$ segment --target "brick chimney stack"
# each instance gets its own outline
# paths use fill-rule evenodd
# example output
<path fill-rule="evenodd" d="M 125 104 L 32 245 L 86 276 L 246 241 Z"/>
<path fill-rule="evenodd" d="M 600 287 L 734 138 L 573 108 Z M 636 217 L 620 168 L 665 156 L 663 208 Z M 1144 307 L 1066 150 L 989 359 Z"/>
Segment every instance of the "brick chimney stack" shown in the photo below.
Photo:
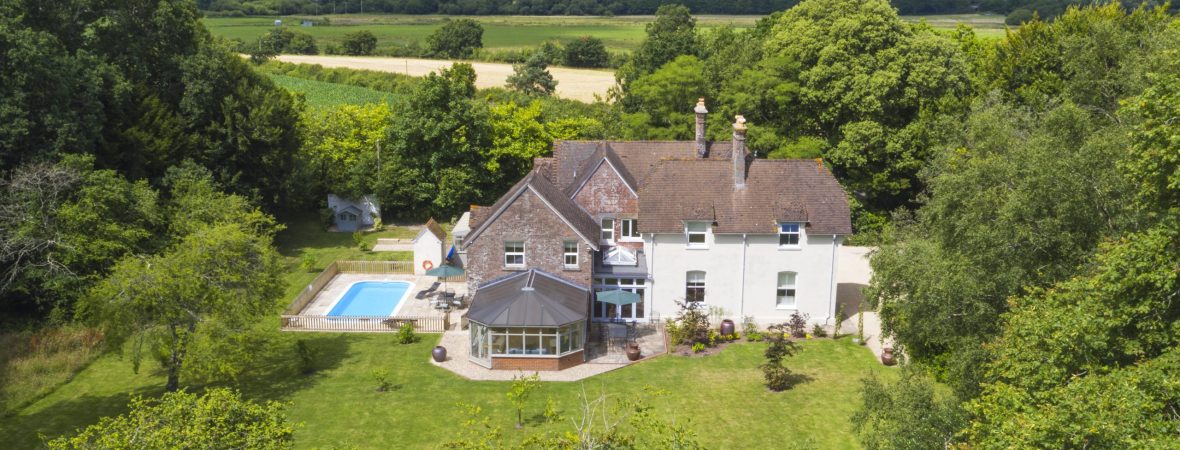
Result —
<path fill-rule="evenodd" d="M 732 154 L 733 168 L 735 187 L 744 189 L 746 181 L 746 162 L 747 158 L 746 143 L 746 131 L 747 133 L 746 119 L 741 115 L 736 115 L 733 127 L 733 133 Z"/>
<path fill-rule="evenodd" d="M 705 133 L 706 127 L 706 119 L 708 112 L 705 106 L 705 99 L 700 97 L 694 110 L 696 118 L 695 137 L 697 152 L 699 158 L 708 158 Z"/>

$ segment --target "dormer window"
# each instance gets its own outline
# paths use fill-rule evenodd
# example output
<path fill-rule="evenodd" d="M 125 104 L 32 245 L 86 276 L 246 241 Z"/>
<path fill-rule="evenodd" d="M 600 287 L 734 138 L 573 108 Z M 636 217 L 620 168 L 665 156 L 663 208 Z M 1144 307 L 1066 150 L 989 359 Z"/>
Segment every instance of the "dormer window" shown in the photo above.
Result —
<path fill-rule="evenodd" d="M 691 221 L 685 223 L 685 231 L 687 238 L 687 245 L 690 247 L 695 247 L 702 248 L 706 247 L 706 235 L 708 231 L 708 223 L 703 221 Z"/>
<path fill-rule="evenodd" d="M 616 246 L 607 250 L 603 258 L 603 265 L 618 266 L 638 266 L 638 261 L 636 256 L 631 250 L 624 247 Z"/>
<path fill-rule="evenodd" d="M 801 231 L 800 223 L 781 223 L 779 226 L 779 247 L 797 247 L 800 245 Z"/>

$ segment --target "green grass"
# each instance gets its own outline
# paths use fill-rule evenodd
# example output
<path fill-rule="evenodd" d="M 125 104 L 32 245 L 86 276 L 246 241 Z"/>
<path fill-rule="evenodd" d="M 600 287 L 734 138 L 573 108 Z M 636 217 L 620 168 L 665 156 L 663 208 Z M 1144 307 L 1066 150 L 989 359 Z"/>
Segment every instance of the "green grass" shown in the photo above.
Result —
<path fill-rule="evenodd" d="M 665 356 L 576 383 L 547 383 L 534 397 L 525 417 L 539 415 L 547 396 L 553 396 L 563 414 L 574 415 L 582 385 L 593 394 L 603 391 L 620 396 L 635 396 L 649 386 L 669 392 L 650 401 L 660 413 L 679 422 L 689 420 L 702 443 L 711 448 L 771 448 L 808 439 L 821 449 L 859 448 L 848 419 L 859 404 L 859 379 L 872 372 L 887 380 L 896 379 L 896 371 L 878 365 L 868 350 L 844 340 L 824 340 L 804 341 L 802 353 L 789 361 L 790 367 L 811 379 L 783 393 L 770 393 L 763 387 L 759 365 L 765 344 L 734 344 L 717 355 L 702 357 Z M 510 383 L 468 381 L 428 363 L 429 350 L 437 341 L 437 335 L 426 335 L 421 343 L 405 346 L 396 344 L 391 334 L 284 334 L 286 340 L 305 339 L 321 354 L 318 372 L 309 376 L 299 375 L 292 367 L 270 368 L 265 377 L 245 377 L 236 386 L 249 398 L 285 401 L 291 420 L 301 424 L 296 435 L 297 447 L 431 448 L 456 437 L 464 417 L 456 404 L 465 402 L 481 406 L 512 442 L 535 432 L 567 430 L 566 423 L 544 424 L 534 419 L 523 431 L 513 430 L 511 409 L 504 397 Z M 158 395 L 162 390 L 162 377 L 145 370 L 133 375 L 129 363 L 110 355 L 97 361 L 62 388 L 0 424 L 0 429 L 14 448 L 35 447 L 39 435 L 56 436 L 93 422 L 100 416 L 122 413 L 131 394 Z M 394 390 L 377 394 L 371 371 L 388 368 Z"/>
<path fill-rule="evenodd" d="M 394 94 L 361 87 L 310 80 L 285 75 L 273 74 L 267 74 L 278 85 L 290 91 L 303 94 L 307 105 L 311 108 L 328 108 L 344 104 L 361 105 L 373 103 L 391 103 L 396 96 Z"/>
<path fill-rule="evenodd" d="M 568 421 L 549 425 L 533 419 L 523 431 L 514 430 L 512 413 L 505 396 L 510 382 L 471 382 L 430 364 L 427 358 L 439 335 L 426 335 L 419 344 L 397 345 L 392 334 L 336 333 L 281 333 L 256 348 L 257 355 L 236 382 L 227 383 L 251 399 L 284 401 L 291 420 L 300 424 L 296 436 L 297 448 L 433 448 L 459 435 L 464 416 L 456 403 L 465 402 L 480 406 L 513 443 L 532 433 L 568 430 Z M 788 361 L 790 368 L 810 379 L 786 392 L 770 393 L 763 387 L 759 366 L 765 343 L 734 344 L 715 355 L 703 357 L 664 356 L 576 383 L 547 383 L 534 395 L 526 417 L 539 415 L 547 397 L 552 396 L 563 414 L 574 416 L 582 386 L 593 394 L 604 391 L 617 396 L 635 396 L 649 386 L 668 392 L 650 401 L 663 416 L 689 422 L 702 443 L 711 448 L 773 448 L 805 440 L 823 449 L 852 449 L 859 448 L 848 419 L 859 405 L 859 379 L 873 372 L 889 382 L 897 378 L 897 370 L 881 366 L 867 349 L 844 340 L 805 340 L 802 353 Z M 9 448 L 36 448 L 42 435 L 54 438 L 98 421 L 99 417 L 123 413 L 130 395 L 160 395 L 165 377 L 147 360 L 137 375 L 128 360 L 109 353 L 96 360 L 67 383 L 10 417 L 0 419 L 0 432 Z M 296 270 L 298 258 L 311 254 L 320 266 L 337 259 L 406 259 L 408 254 L 368 253 L 354 249 L 350 233 L 325 233 L 313 219 L 292 220 L 277 241 L 291 266 L 288 294 L 293 295 L 315 275 Z M 318 354 L 315 374 L 300 375 L 293 353 L 294 341 L 304 339 Z M 394 390 L 377 394 L 371 371 L 388 368 Z M 415 231 L 403 226 L 365 235 L 370 243 L 379 237 L 413 237 Z"/>
<path fill-rule="evenodd" d="M 483 40 L 486 50 L 508 50 L 534 47 L 543 42 L 556 40 L 561 41 L 589 35 L 603 39 L 609 51 L 630 51 L 636 49 L 645 37 L 645 26 L 653 20 L 653 16 L 587 17 L 555 16 L 467 16 L 480 22 L 485 28 Z M 297 16 L 282 16 L 285 26 L 313 35 L 321 49 L 329 43 L 339 44 L 345 34 L 365 29 L 377 36 L 380 48 L 393 44 L 406 45 L 415 42 L 425 47 L 427 37 L 440 26 L 446 16 L 428 15 L 328 15 L 331 24 L 323 26 L 301 27 Z M 247 17 L 243 18 L 207 18 L 203 21 L 214 35 L 251 42 L 273 28 L 274 17 Z M 913 22 L 924 19 L 934 27 L 942 29 L 952 29 L 959 23 L 965 23 L 975 28 L 981 36 L 1003 36 L 1003 16 L 991 14 L 959 14 L 940 16 L 908 16 L 903 19 Z M 697 16 L 698 28 L 705 29 L 726 25 L 738 27 L 751 27 L 760 16 L 706 16 Z"/>

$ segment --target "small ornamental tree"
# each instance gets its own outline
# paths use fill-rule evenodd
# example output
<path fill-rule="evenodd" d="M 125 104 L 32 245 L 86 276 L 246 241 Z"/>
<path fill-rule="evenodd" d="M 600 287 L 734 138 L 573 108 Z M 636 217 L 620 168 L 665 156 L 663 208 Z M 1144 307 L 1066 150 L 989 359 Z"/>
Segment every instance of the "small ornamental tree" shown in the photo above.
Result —
<path fill-rule="evenodd" d="M 803 338 L 806 334 L 807 321 L 810 315 L 806 314 L 802 314 L 797 311 L 791 315 L 787 323 L 780 325 L 784 327 L 784 331 L 789 330 L 790 337 L 799 338 Z"/>
<path fill-rule="evenodd" d="M 531 394 L 541 386 L 538 372 L 526 377 L 522 374 L 513 378 L 513 383 L 510 390 L 506 395 L 508 399 L 516 411 L 516 428 L 523 428 L 523 410 Z"/>
<path fill-rule="evenodd" d="M 158 399 L 135 397 L 130 402 L 130 411 L 120 416 L 104 418 L 71 437 L 61 437 L 48 442 L 48 447 L 55 450 L 104 448 L 151 449 L 175 448 L 196 449 L 287 449 L 293 446 L 293 427 L 288 423 L 281 404 L 273 401 L 261 404 L 243 400 L 237 392 L 222 388 L 209 390 L 201 396 L 183 391 L 166 393 Z"/>
<path fill-rule="evenodd" d="M 479 23 L 471 19 L 460 19 L 456 20 L 446 19 L 441 27 L 436 30 L 426 39 L 430 50 L 435 56 L 464 59 L 472 57 L 475 49 L 483 48 L 482 38 L 484 30 Z"/>
<path fill-rule="evenodd" d="M 357 32 L 346 34 L 342 42 L 343 49 L 345 54 L 355 56 L 368 55 L 372 55 L 376 49 L 377 39 L 375 35 L 369 31 L 362 30 Z"/>
<path fill-rule="evenodd" d="M 598 38 L 590 36 L 584 36 L 568 42 L 565 44 L 564 65 L 572 67 L 607 67 L 609 60 L 609 56 L 602 40 Z"/>
<path fill-rule="evenodd" d="M 769 344 L 765 352 L 766 362 L 760 366 L 763 371 L 767 386 L 770 390 L 778 392 L 791 388 L 797 379 L 783 363 L 785 358 L 798 354 L 799 348 L 788 336 L 787 331 L 791 328 L 786 323 L 769 327 L 766 336 Z"/>
<path fill-rule="evenodd" d="M 514 73 L 507 78 L 507 86 L 514 90 L 530 95 L 548 96 L 554 93 L 557 83 L 547 69 L 546 54 L 538 53 L 532 56 L 523 64 L 513 65 Z"/>

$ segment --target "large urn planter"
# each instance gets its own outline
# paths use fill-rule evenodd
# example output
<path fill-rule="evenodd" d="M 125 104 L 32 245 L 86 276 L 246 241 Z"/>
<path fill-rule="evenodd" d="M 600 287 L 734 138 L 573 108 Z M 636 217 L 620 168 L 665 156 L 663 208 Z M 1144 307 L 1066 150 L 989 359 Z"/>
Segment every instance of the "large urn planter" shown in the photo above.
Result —
<path fill-rule="evenodd" d="M 896 361 L 894 356 L 892 347 L 884 347 L 882 351 L 881 360 L 882 364 L 889 366 L 896 364 Z"/>
<path fill-rule="evenodd" d="M 721 335 L 726 336 L 730 336 L 736 334 L 735 326 L 734 322 L 729 319 L 723 319 L 720 326 L 720 331 Z"/>
<path fill-rule="evenodd" d="M 641 358 L 641 352 L 638 344 L 633 342 L 627 344 L 626 355 L 629 361 L 635 361 Z"/>
<path fill-rule="evenodd" d="M 432 351 L 432 357 L 434 361 L 440 363 L 445 361 L 447 352 L 446 348 L 442 346 L 435 346 Z"/>

